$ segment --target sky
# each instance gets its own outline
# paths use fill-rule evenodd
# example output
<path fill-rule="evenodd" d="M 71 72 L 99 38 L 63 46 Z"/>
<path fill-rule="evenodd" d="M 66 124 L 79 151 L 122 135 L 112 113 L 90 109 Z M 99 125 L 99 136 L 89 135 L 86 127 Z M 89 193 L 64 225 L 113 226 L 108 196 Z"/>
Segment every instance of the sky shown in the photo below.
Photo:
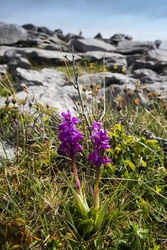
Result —
<path fill-rule="evenodd" d="M 0 8 L 0 21 L 8 23 L 13 23 L 21 25 L 29 23 L 39 26 L 45 26 L 53 30 L 61 28 L 64 34 L 71 33 L 79 34 L 81 30 L 84 37 L 94 37 L 99 31 L 104 38 L 109 38 L 116 33 L 121 33 L 131 35 L 134 40 L 151 41 L 158 39 L 163 40 L 167 40 L 167 34 L 166 30 L 167 26 L 167 0 L 0 0 L 1 3 Z"/>

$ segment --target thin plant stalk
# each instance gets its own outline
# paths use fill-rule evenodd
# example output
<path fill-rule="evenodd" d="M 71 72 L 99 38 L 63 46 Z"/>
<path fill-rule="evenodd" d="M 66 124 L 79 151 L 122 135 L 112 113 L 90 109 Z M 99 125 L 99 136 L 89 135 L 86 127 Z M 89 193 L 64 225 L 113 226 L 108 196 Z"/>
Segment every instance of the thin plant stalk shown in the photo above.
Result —
<path fill-rule="evenodd" d="M 76 104 L 76 106 L 77 112 L 83 115 L 87 125 L 88 129 L 90 129 L 90 125 L 86 114 L 84 105 L 80 89 L 78 81 L 78 69 L 76 65 L 75 60 L 74 50 L 72 47 L 72 64 L 74 75 L 74 80 L 73 85 L 75 89 L 76 89 L 78 93 L 79 101 L 80 102 L 82 111 L 80 113 L 78 108 Z M 65 58 L 70 61 L 67 57 L 66 55 Z"/>
<path fill-rule="evenodd" d="M 97 167 L 96 172 L 95 179 L 94 194 L 94 207 L 98 209 L 99 209 L 100 203 L 100 192 L 99 187 L 100 173 L 100 167 Z"/>
<path fill-rule="evenodd" d="M 77 190 L 79 195 L 81 195 L 81 186 L 80 181 L 78 175 L 76 164 L 75 157 L 72 157 L 71 161 L 72 159 L 72 165 L 75 181 Z"/>

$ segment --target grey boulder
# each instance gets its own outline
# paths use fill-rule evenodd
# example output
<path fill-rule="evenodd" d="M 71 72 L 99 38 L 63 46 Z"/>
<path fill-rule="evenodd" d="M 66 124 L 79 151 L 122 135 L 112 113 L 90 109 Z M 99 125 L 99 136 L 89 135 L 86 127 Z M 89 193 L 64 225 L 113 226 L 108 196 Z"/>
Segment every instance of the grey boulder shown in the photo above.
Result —
<path fill-rule="evenodd" d="M 120 42 L 119 43 L 117 48 L 117 52 L 123 54 L 142 54 L 149 50 L 152 50 L 156 48 L 155 44 L 152 42 L 146 42 L 142 41 L 144 42 L 136 41 L 124 40 Z"/>
<path fill-rule="evenodd" d="M 92 78 L 95 85 L 99 85 L 98 84 L 102 87 L 105 85 L 107 87 L 114 84 L 115 85 L 121 85 L 128 84 L 132 85 L 136 83 L 137 80 L 135 78 L 129 77 L 125 75 L 119 73 L 103 72 L 102 73 L 94 74 L 85 74 L 82 76 L 78 78 L 79 83 L 83 85 L 87 86 L 92 84 Z"/>
<path fill-rule="evenodd" d="M 95 61 L 98 61 L 103 63 L 109 68 L 107 69 L 112 69 L 114 65 L 115 66 L 120 66 L 124 68 L 128 67 L 127 66 L 127 62 L 125 56 L 118 53 L 111 52 L 99 51 L 89 51 L 87 52 L 78 54 L 84 58 L 89 58 L 91 62 Z"/>
<path fill-rule="evenodd" d="M 15 148 L 11 145 L 1 140 L 0 143 L 0 167 L 2 164 L 1 159 L 6 160 L 10 160 L 10 162 L 13 158 L 14 160 L 15 154 Z"/>
<path fill-rule="evenodd" d="M 75 50 L 79 52 L 94 51 L 115 51 L 116 49 L 115 47 L 110 44 L 105 42 L 98 39 L 92 38 L 85 38 L 83 39 L 76 39 L 72 40 L 70 45 L 74 47 Z"/>
<path fill-rule="evenodd" d="M 73 100 L 77 95 L 77 91 L 75 89 L 72 85 L 67 84 L 67 79 L 64 73 L 51 69 L 45 68 L 40 71 L 22 69 L 17 67 L 16 72 L 17 76 L 19 80 L 20 84 L 26 84 L 28 88 L 30 94 L 29 95 L 29 99 L 31 96 L 33 100 L 34 98 L 38 102 L 45 106 L 48 105 L 51 107 L 57 108 L 58 113 L 62 113 L 60 112 L 65 111 L 68 109 L 73 110 L 74 105 Z M 21 85 L 16 87 L 20 90 L 17 94 L 18 99 L 23 99 L 27 96 L 26 92 L 22 90 Z"/>
<path fill-rule="evenodd" d="M 27 31 L 22 27 L 18 25 L 14 24 L 8 24 L 1 22 L 0 23 L 0 45 L 8 45 L 18 43 L 20 41 L 25 41 L 27 38 Z"/>
<path fill-rule="evenodd" d="M 138 69 L 133 71 L 134 77 L 138 79 L 140 79 L 141 82 L 145 84 L 148 83 L 160 82 L 164 80 L 160 75 L 156 74 L 153 70 L 149 69 L 145 69 L 146 68 L 142 69 Z"/>

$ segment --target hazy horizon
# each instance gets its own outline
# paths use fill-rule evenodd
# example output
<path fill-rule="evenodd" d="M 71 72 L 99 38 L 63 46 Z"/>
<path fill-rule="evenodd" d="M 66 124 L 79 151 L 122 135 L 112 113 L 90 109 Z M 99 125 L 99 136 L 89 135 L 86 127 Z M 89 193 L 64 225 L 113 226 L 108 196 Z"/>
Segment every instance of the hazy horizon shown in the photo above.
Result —
<path fill-rule="evenodd" d="M 0 21 L 22 25 L 29 23 L 39 26 L 45 26 L 52 30 L 58 29 L 62 29 L 64 34 L 71 33 L 79 34 L 81 30 L 84 37 L 94 37 L 99 31 L 104 38 L 108 38 L 117 33 L 123 33 L 132 36 L 134 40 L 147 41 L 164 40 L 163 44 L 167 47 L 167 35 L 165 31 L 167 24 L 167 0 L 150 0 L 146 1 L 142 0 L 131 0 L 127 1 L 121 0 L 107 0 L 103 1 L 99 0 L 94 0 L 90 1 L 86 0 L 70 0 L 72 1 L 64 0 L 50 0 L 46 1 L 42 0 L 14 0 L 16 1 L 9 0 L 1 2 L 0 15 Z"/>

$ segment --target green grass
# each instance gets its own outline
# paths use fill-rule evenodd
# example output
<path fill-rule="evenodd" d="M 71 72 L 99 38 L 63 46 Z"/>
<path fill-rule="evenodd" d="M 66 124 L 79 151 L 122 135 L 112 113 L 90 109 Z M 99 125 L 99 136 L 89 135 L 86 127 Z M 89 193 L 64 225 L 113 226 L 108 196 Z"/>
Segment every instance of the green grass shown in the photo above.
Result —
<path fill-rule="evenodd" d="M 135 101 L 135 94 L 131 97 L 131 102 L 125 102 L 127 93 L 125 92 L 124 102 L 120 99 L 124 106 L 113 108 L 108 104 L 104 112 L 103 102 L 99 105 L 94 91 L 92 105 L 93 111 L 84 116 L 80 115 L 81 123 L 78 127 L 86 139 L 83 143 L 84 151 L 77 156 L 77 169 L 83 184 L 88 203 L 91 208 L 87 217 L 83 218 L 79 210 L 73 190 L 75 188 L 70 159 L 59 155 L 57 151 L 59 144 L 57 129 L 60 121 L 55 109 L 44 107 L 37 103 L 28 109 L 30 111 L 23 111 L 24 104 L 23 100 L 16 100 L 16 104 L 11 102 L 0 109 L 0 144 L 5 139 L 16 147 L 16 157 L 12 161 L 1 159 L 0 172 L 0 246 L 2 250 L 11 249 L 42 249 L 46 250 L 65 249 L 80 249 L 141 250 L 156 250 L 165 249 L 164 239 L 167 239 L 167 174 L 166 155 L 159 143 L 155 140 L 146 138 L 144 133 L 148 131 L 158 137 L 167 139 L 167 110 L 164 102 L 153 99 L 154 105 L 148 110 Z M 87 160 L 88 155 L 92 148 L 88 124 L 92 124 L 93 120 L 100 120 L 109 132 L 111 148 L 108 152 L 108 156 L 113 160 L 105 169 L 101 169 L 100 188 L 100 208 L 98 213 L 91 207 L 92 197 L 90 186 L 94 184 L 96 168 L 90 165 Z M 98 222 L 93 224 L 98 217 Z M 84 102 L 84 93 L 82 93 Z"/>
<path fill-rule="evenodd" d="M 96 74 L 96 73 L 109 71 L 115 73 L 120 73 L 124 74 L 126 71 L 123 67 L 115 65 L 109 69 L 106 65 L 103 60 L 95 61 L 93 60 L 89 57 L 82 57 L 80 61 L 76 63 L 76 65 L 78 69 L 78 74 L 80 77 L 84 73 Z M 47 63 L 43 61 L 33 59 L 28 57 L 27 59 L 30 61 L 31 65 L 33 70 L 37 70 L 38 71 L 44 68 L 48 68 L 48 67 L 62 72 L 66 74 L 68 78 L 69 77 L 73 77 L 74 72 L 73 71 L 73 67 L 72 62 L 68 61 L 64 59 L 64 62 L 60 63 L 62 62 L 57 63 L 57 66 L 55 61 L 51 62 L 51 61 Z"/>
<path fill-rule="evenodd" d="M 2 96 L 6 97 L 10 95 L 14 94 L 15 90 L 14 92 L 13 86 L 15 82 L 14 78 L 8 71 L 0 80 L 0 96 Z"/>

